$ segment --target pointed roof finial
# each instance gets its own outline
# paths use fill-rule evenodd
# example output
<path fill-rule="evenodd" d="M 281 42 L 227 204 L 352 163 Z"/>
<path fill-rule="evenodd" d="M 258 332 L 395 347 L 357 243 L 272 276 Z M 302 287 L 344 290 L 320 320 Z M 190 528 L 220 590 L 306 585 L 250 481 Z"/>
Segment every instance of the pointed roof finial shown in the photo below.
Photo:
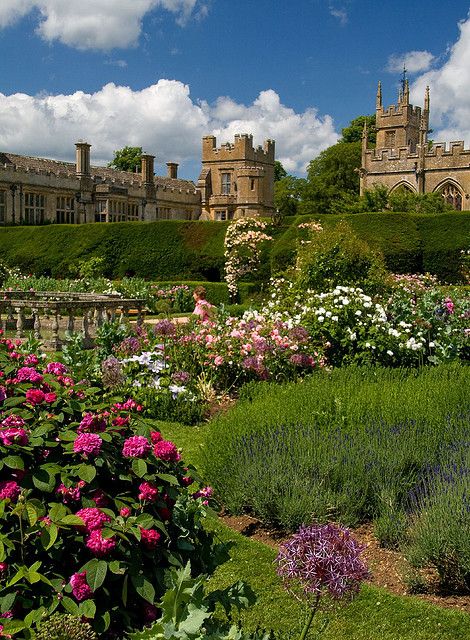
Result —
<path fill-rule="evenodd" d="M 424 111 L 429 112 L 430 108 L 430 90 L 429 86 L 426 86 L 424 104 Z"/>
<path fill-rule="evenodd" d="M 378 86 L 376 98 L 376 108 L 378 109 L 382 107 L 382 92 L 381 83 L 379 80 L 378 85 Z"/>

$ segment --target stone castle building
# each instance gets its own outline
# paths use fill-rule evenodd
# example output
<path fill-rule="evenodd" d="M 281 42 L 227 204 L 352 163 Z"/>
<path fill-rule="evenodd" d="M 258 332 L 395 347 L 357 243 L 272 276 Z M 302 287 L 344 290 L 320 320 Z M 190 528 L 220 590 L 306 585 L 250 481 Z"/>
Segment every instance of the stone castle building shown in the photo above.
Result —
<path fill-rule="evenodd" d="M 376 122 L 377 136 L 375 149 L 367 149 L 367 131 L 365 127 L 362 140 L 362 165 L 359 173 L 361 194 L 377 185 L 384 185 L 392 192 L 398 189 L 405 189 L 416 194 L 438 193 L 457 210 L 470 210 L 470 149 L 465 149 L 463 141 L 451 142 L 448 146 L 444 143 L 428 143 L 430 103 L 429 87 L 426 88 L 423 109 L 409 103 L 409 86 L 406 78 L 402 84 L 397 104 L 384 108 L 382 102 L 382 90 L 379 82 L 376 100 Z"/>
<path fill-rule="evenodd" d="M 108 222 L 167 219 L 180 220 L 225 220 L 238 216 L 269 215 L 273 209 L 274 143 L 268 140 L 263 149 L 253 149 L 252 136 L 235 136 L 235 145 L 225 144 L 219 150 L 215 149 L 215 137 L 203 138 L 203 169 L 197 187 L 193 181 L 178 179 L 178 163 L 167 162 L 167 177 L 154 176 L 154 155 L 143 154 L 140 174 L 104 167 L 92 167 L 90 159 L 90 144 L 81 141 L 76 144 L 76 163 L 71 163 L 0 152 L 0 224 L 22 224 Z"/>

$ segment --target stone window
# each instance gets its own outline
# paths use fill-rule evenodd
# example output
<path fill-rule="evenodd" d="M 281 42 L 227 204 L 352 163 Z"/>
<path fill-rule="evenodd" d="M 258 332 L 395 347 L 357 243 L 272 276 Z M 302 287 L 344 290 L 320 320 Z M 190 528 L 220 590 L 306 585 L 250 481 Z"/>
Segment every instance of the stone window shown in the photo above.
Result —
<path fill-rule="evenodd" d="M 127 202 L 120 200 L 108 200 L 108 222 L 116 222 L 125 221 L 127 217 Z"/>
<path fill-rule="evenodd" d="M 56 222 L 59 224 L 74 224 L 75 220 L 75 201 L 74 197 L 62 196 L 58 196 L 56 206 Z"/>
<path fill-rule="evenodd" d="M 229 173 L 222 173 L 221 176 L 221 184 L 222 186 L 221 191 L 223 195 L 227 195 L 231 193 L 231 174 Z"/>
<path fill-rule="evenodd" d="M 129 203 L 128 206 L 128 211 L 127 216 L 128 220 L 139 220 L 139 205 L 136 203 Z"/>
<path fill-rule="evenodd" d="M 227 211 L 225 210 L 219 210 L 221 211 L 216 211 L 216 212 L 215 216 L 217 221 L 223 221 L 227 220 Z"/>
<path fill-rule="evenodd" d="M 168 207 L 159 207 L 157 211 L 159 219 L 168 220 L 170 219 L 170 208 Z"/>
<path fill-rule="evenodd" d="M 392 130 L 393 131 L 386 131 L 385 134 L 385 148 L 394 148 L 396 143 L 396 131 Z"/>
<path fill-rule="evenodd" d="M 25 192 L 24 195 L 24 223 L 29 224 L 41 224 L 44 222 L 45 208 L 45 203 L 46 199 L 44 194 Z"/>
<path fill-rule="evenodd" d="M 455 210 L 460 211 L 462 210 L 462 195 L 459 189 L 453 183 L 447 183 L 441 190 L 441 194 L 446 202 L 452 206 Z"/>
<path fill-rule="evenodd" d="M 108 209 L 107 208 L 107 200 L 98 200 L 95 204 L 95 222 L 107 222 Z"/>
<path fill-rule="evenodd" d="M 6 220 L 6 192 L 1 190 L 0 191 L 0 224 L 5 224 Z"/>

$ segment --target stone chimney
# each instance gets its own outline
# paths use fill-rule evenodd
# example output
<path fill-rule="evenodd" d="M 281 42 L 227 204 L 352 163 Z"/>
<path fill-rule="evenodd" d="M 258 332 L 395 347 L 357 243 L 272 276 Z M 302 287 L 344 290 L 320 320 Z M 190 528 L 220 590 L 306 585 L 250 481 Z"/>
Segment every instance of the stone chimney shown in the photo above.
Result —
<path fill-rule="evenodd" d="M 145 184 L 153 184 L 154 176 L 154 162 L 155 156 L 148 154 L 142 154 L 141 159 L 141 171 L 142 179 Z"/>
<path fill-rule="evenodd" d="M 173 179 L 177 179 L 178 169 L 178 163 L 168 162 L 167 163 L 167 177 Z"/>
<path fill-rule="evenodd" d="M 90 176 L 90 151 L 91 145 L 85 142 L 81 141 L 75 144 L 76 148 L 76 173 L 78 177 L 85 177 Z"/>

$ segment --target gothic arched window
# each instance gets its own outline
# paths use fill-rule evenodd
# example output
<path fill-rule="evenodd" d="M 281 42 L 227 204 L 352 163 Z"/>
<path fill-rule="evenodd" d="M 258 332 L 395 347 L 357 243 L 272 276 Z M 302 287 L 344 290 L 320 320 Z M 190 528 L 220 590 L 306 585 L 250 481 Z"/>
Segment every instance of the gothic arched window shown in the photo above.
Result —
<path fill-rule="evenodd" d="M 445 201 L 452 206 L 455 210 L 460 211 L 462 210 L 462 196 L 461 192 L 457 186 L 452 183 L 446 183 L 440 190 L 440 192 Z"/>

